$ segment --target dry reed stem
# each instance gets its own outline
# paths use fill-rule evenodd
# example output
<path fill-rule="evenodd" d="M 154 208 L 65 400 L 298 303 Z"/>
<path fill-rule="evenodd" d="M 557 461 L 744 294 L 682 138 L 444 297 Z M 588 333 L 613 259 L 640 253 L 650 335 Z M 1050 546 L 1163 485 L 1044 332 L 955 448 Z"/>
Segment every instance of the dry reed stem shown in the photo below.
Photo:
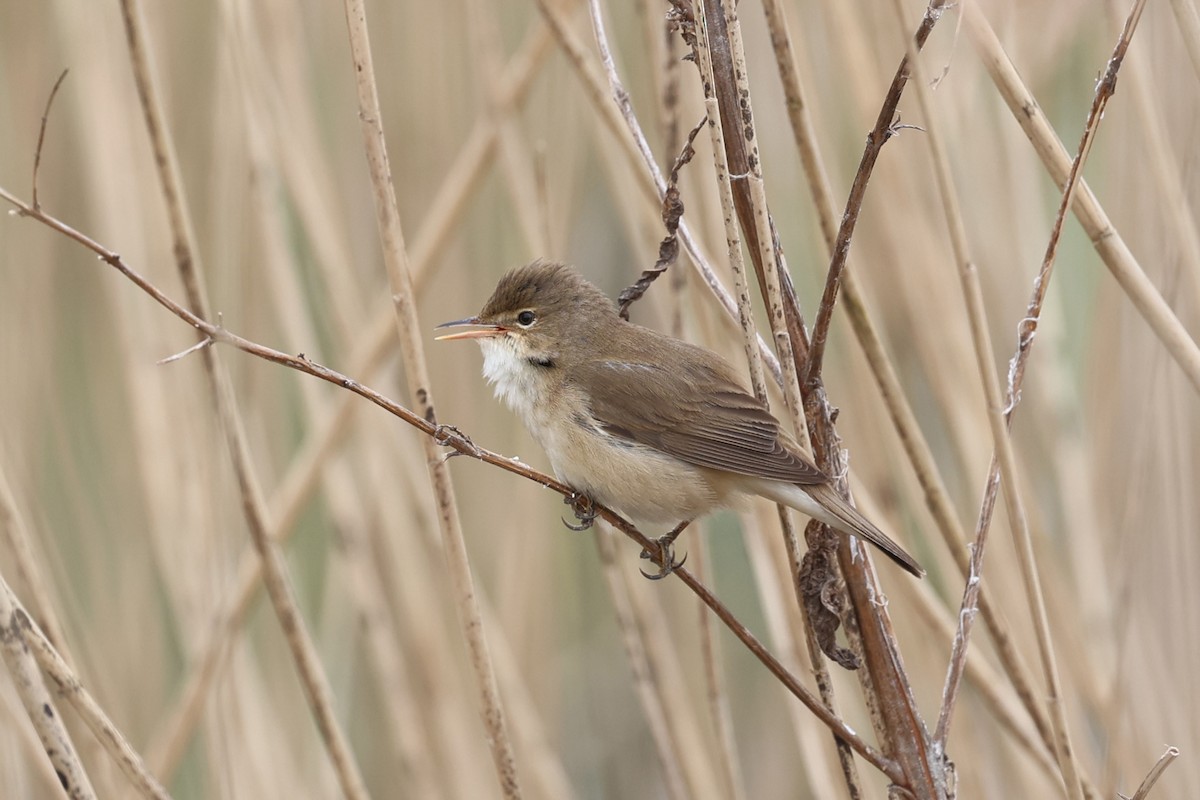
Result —
<path fill-rule="evenodd" d="M 604 78 L 599 77 L 589 65 L 585 50 L 568 25 L 568 21 L 562 10 L 551 0 L 537 0 L 538 7 L 551 28 L 586 92 L 587 97 L 615 138 L 620 150 L 634 169 L 634 174 L 640 178 L 638 184 L 650 200 L 653 211 L 657 216 L 666 188 L 666 181 L 648 145 L 623 89 L 614 96 L 608 92 Z M 678 232 L 679 238 L 702 280 L 716 298 L 730 319 L 736 324 L 738 317 L 737 305 L 719 279 L 686 221 L 681 221 Z M 758 345 L 764 363 L 777 382 L 781 380 L 780 365 L 774 354 L 760 336 Z M 608 72 L 609 88 L 614 85 L 615 72 Z"/>
<path fill-rule="evenodd" d="M 926 502 L 948 547 L 965 570 L 968 556 L 963 543 L 965 539 L 931 449 L 902 388 L 894 366 L 884 347 L 876 325 L 866 307 L 864 294 L 857 281 L 855 270 L 846 268 L 842 276 L 843 300 L 853 332 L 866 357 L 891 419 L 925 495 Z M 816 139 L 816 131 L 808 110 L 809 104 L 797 68 L 784 13 L 777 0 L 766 0 L 764 10 L 785 95 L 786 107 L 817 215 L 825 258 L 831 258 L 838 231 L 832 189 Z"/>
<path fill-rule="evenodd" d="M 1200 391 L 1200 349 L 1157 289 L 1147 276 L 1085 181 L 1081 179 L 1073 198 L 1072 209 L 1104 262 L 1126 295 L 1194 387 Z M 980 58 L 1016 120 L 1031 142 L 1053 180 L 1062 188 L 1071 170 L 1071 158 L 1005 52 L 984 14 L 974 3 L 967 3 L 964 9 L 964 23 Z"/>
<path fill-rule="evenodd" d="M 254 342 L 204 320 L 176 302 L 143 276 L 129 267 L 118 254 L 45 212 L 37 211 L 1 186 L 0 197 L 16 207 L 16 212 L 40 223 L 92 251 L 151 297 L 154 301 L 216 343 L 222 343 L 267 361 L 299 371 L 347 390 L 382 408 L 433 439 L 440 445 L 530 479 L 567 497 L 574 493 L 571 488 L 519 461 L 479 447 L 455 428 L 430 422 L 367 386 L 341 373 L 316 363 L 303 356 L 294 356 Z M 902 780 L 896 764 L 868 744 L 841 720 L 827 710 L 712 593 L 683 567 L 671 573 L 702 599 L 755 656 L 786 688 L 860 755 L 895 781 Z M 597 506 L 598 515 L 630 538 L 640 547 L 655 553 L 655 559 L 662 559 L 656 544 L 625 520 L 606 508 Z"/>
<path fill-rule="evenodd" d="M 650 672 L 649 678 L 664 703 L 664 721 L 670 729 L 680 757 L 680 764 L 689 791 L 686 797 L 698 799 L 723 797 L 714 763 L 713 742 L 707 737 L 700 718 L 704 705 L 693 702 L 686 689 L 686 682 L 679 677 L 689 673 L 697 658 L 691 652 L 682 655 L 673 643 L 671 618 L 661 610 L 662 594 L 658 586 L 645 581 L 641 575 L 632 570 L 620 570 L 615 575 L 622 583 L 622 592 L 629 599 L 637 634 L 642 642 Z"/>
<path fill-rule="evenodd" d="M 697 625 L 700 638 L 700 649 L 704 672 L 705 695 L 718 749 L 718 768 L 721 781 L 721 796 L 734 800 L 745 800 L 746 796 L 742 775 L 743 771 L 739 757 L 728 690 L 728 681 L 726 671 L 722 663 L 715 621 L 702 604 L 697 603 L 698 616 Z M 692 535 L 691 563 L 699 581 L 712 582 L 709 566 L 712 562 L 707 530 L 692 522 Z"/>
<path fill-rule="evenodd" d="M 723 218 L 730 266 L 735 280 L 735 295 L 738 300 L 739 322 L 743 332 L 743 348 L 749 365 L 752 387 L 755 394 L 765 404 L 768 400 L 759 353 L 754 344 L 758 338 L 742 252 L 742 244 L 726 151 L 724 132 L 715 87 L 715 81 L 704 2 L 694 6 L 697 15 L 695 52 L 700 73 L 714 157 L 714 166 Z M 832 683 L 808 614 L 804 612 L 802 619 L 810 666 L 816 679 L 822 703 L 832 712 L 836 711 Z M 797 534 L 788 511 L 781 505 L 778 512 L 790 568 L 791 583 L 799 608 L 805 608 L 801 575 L 802 551 Z M 785 375 L 786 396 L 795 431 L 807 450 L 811 450 L 799 394 L 799 388 L 793 360 L 780 353 Z M 835 738 L 835 746 L 847 785 L 853 795 L 859 784 L 856 766 L 846 745 Z M 767 270 L 773 279 L 775 298 L 779 300 L 779 276 L 774 270 Z M 781 324 L 775 335 L 786 339 L 788 354 L 792 350 L 785 326 Z M 762 179 L 760 170 L 756 182 L 759 188 L 758 198 L 765 208 L 765 197 L 761 191 Z M 775 253 L 768 246 L 768 263 L 776 264 Z M 771 241 L 768 222 L 767 230 L 758 233 Z"/>
<path fill-rule="evenodd" d="M 1185 165 L 1174 151 L 1164 124 L 1163 113 L 1152 100 L 1151 82 L 1149 76 L 1150 66 L 1142 50 L 1134 49 L 1126 54 L 1122 75 L 1124 86 L 1134 88 L 1129 94 L 1137 110 L 1135 117 L 1141 128 L 1145 141 L 1143 152 L 1150 166 L 1150 172 L 1156 185 L 1159 200 L 1156 207 L 1169 222 L 1174 241 L 1180 250 L 1180 273 L 1191 283 L 1193 303 L 1200 301 L 1200 232 L 1197 228 L 1196 215 L 1184 185 Z M 1110 2 L 1110 15 L 1115 25 L 1121 25 L 1123 20 L 1115 2 Z"/>
<path fill-rule="evenodd" d="M 477 122 L 445 177 L 415 240 L 410 261 L 416 282 L 420 285 L 483 178 L 494 152 L 498 134 L 496 115 L 510 110 L 525 99 L 533 78 L 548 53 L 551 40 L 548 30 L 542 27 L 530 36 L 498 77 L 496 86 L 497 106 Z M 190 738 L 233 632 L 242 623 L 263 575 L 257 558 L 252 551 L 241 557 L 232 594 L 213 616 L 210 631 L 183 681 L 183 688 L 149 758 L 157 774 L 172 776 Z M 271 537 L 286 542 L 306 501 L 315 489 L 326 459 L 347 432 L 353 413 L 361 406 L 347 393 L 305 439 L 270 501 Z M 386 298 L 378 304 L 349 360 L 350 372 L 371 381 L 382 366 L 395 337 L 394 311 Z"/>
<path fill-rule="evenodd" d="M 499 26 L 495 11 L 496 4 L 483 0 L 469 0 L 465 20 L 471 53 L 474 57 L 478 85 L 490 88 L 485 107 L 497 118 L 499 129 L 500 164 L 505 178 L 504 185 L 510 196 L 512 210 L 516 216 L 523 237 L 532 252 L 550 254 L 548 229 L 543 206 L 538 200 L 537 175 L 518 126 L 502 105 L 493 113 L 492 109 L 500 99 L 490 76 L 497 74 L 503 66 Z M 544 23 L 534 22 L 535 27 L 544 30 Z"/>
<path fill-rule="evenodd" d="M 971 256 L 959 198 L 955 188 L 937 114 L 933 104 L 926 74 L 918 53 L 910 44 L 907 54 L 914 77 L 914 90 L 919 103 L 930 149 L 936 183 L 961 284 L 978 371 L 989 403 L 988 417 L 994 422 L 1001 412 L 998 383 L 994 374 L 995 354 L 988 331 L 986 313 L 979 292 L 977 268 Z M 942 701 L 934 738 L 944 752 L 947 747 L 949 726 L 962 676 L 966 666 L 966 653 L 982 581 L 982 557 L 986 540 L 986 527 L 975 542 L 959 614 L 958 632 L 954 637 Z M 993 424 L 992 431 L 995 447 L 1009 446 L 1006 430 Z M 898 2 L 892 2 L 899 30 L 903 30 L 904 19 L 903 8 Z M 1015 475 L 1006 475 L 1005 491 L 1016 493 Z M 1016 498 L 1020 522 L 1025 523 Z M 990 393 L 994 387 L 997 392 L 995 397 Z"/>
<path fill-rule="evenodd" d="M 380 700 L 383 707 L 384 727 L 391 735 L 397 762 L 406 780 L 406 791 L 415 797 L 436 797 L 439 789 L 431 753 L 432 743 L 413 721 L 419 718 L 418 704 L 405 661 L 391 624 L 389 603 L 378 572 L 374 567 L 373 554 L 363 535 L 346 536 L 344 531 L 340 549 L 345 553 L 349 567 L 348 589 L 355 603 L 357 625 L 367 649 L 378 686 L 383 687 Z"/>
<path fill-rule="evenodd" d="M 867 137 L 867 143 L 854 178 L 834 244 L 824 290 L 813 327 L 808 361 L 805 367 L 805 383 L 811 382 L 820 374 L 829 327 L 845 267 L 851 241 L 870 177 L 883 146 L 896 131 L 895 124 L 897 106 L 908 80 L 909 60 L 906 54 L 898 67 L 873 127 Z M 931 0 L 913 37 L 915 49 L 919 52 L 943 12 L 945 0 Z"/>
<path fill-rule="evenodd" d="M 352 588 L 349 596 L 359 630 L 377 674 L 378 685 L 388 688 L 382 694 L 384 726 L 399 751 L 399 760 L 416 796 L 433 796 L 435 792 L 427 738 L 406 722 L 415 718 L 415 704 L 409 682 L 405 679 L 404 660 L 386 623 L 388 606 L 365 536 L 367 526 L 353 476 L 344 458 L 327 461 L 322 457 L 323 496 L 329 504 L 333 529 L 338 530 L 335 552 L 344 559 Z M 280 206 L 270 201 L 272 187 L 264 180 L 254 182 L 250 191 L 257 205 L 255 217 L 259 220 L 265 253 L 261 261 L 273 286 L 267 294 L 283 331 L 284 339 L 297 348 L 321 340 L 310 316 L 287 312 L 304 307 L 304 292 L 298 281 L 300 270 L 290 269 L 287 236 Z M 259 174 L 271 175 L 270 158 L 258 110 L 266 105 L 246 96 L 244 103 L 248 129 L 246 135 L 251 161 Z M 307 419 L 317 425 L 337 399 L 327 399 L 314 381 L 300 381 L 299 389 Z M 255 84 L 246 66 L 237 83 L 248 87 Z M 283 521 L 272 527 L 271 538 L 278 541 Z"/>
<path fill-rule="evenodd" d="M 1171 0 L 1171 7 L 1177 23 L 1179 32 L 1197 78 L 1200 79 L 1200 18 L 1193 0 Z"/>
<path fill-rule="evenodd" d="M 577 796 L 568 776 L 560 754 L 560 743 L 548 734 L 538 712 L 537 705 L 507 636 L 497 635 L 492 641 L 492 650 L 500 686 L 513 722 L 513 730 L 523 753 L 523 763 L 528 765 L 529 782 L 535 788 L 533 795 L 556 800 L 572 800 Z M 491 631 L 503 631 L 503 627 L 496 621 L 488 606 L 483 605 L 484 617 Z"/>
<path fill-rule="evenodd" d="M 968 583 L 978 584 L 970 565 L 970 555 L 965 547 L 966 535 L 951 504 L 949 493 L 928 441 L 905 394 L 896 371 L 865 303 L 865 297 L 854 269 L 846 269 L 842 276 L 842 301 L 856 339 L 862 349 L 891 420 L 924 494 L 926 504 L 946 545 Z M 832 253 L 837 232 L 832 190 L 825 172 L 815 133 L 782 11 L 767 7 L 767 18 L 794 135 L 809 184 L 828 255 Z M 1015 648 L 1009 624 L 983 593 L 979 595 L 979 608 L 996 645 L 1003 667 L 1048 747 L 1053 748 L 1049 723 L 1032 687 L 1032 681 Z"/>
<path fill-rule="evenodd" d="M 345 7 L 366 156 L 374 193 L 378 227 L 395 309 L 397 327 L 403 353 L 404 370 L 417 407 L 425 420 L 435 424 L 435 408 L 426 367 L 415 303 L 415 289 L 409 265 L 386 147 L 364 4 L 359 0 L 346 0 Z M 433 437 L 421 437 L 431 483 L 436 499 L 438 521 L 463 633 L 469 649 L 487 742 L 491 751 L 499 787 L 505 797 L 514 799 L 522 796 L 514 754 L 474 585 L 450 473 Z"/>
<path fill-rule="evenodd" d="M 333 696 L 314 644 L 299 611 L 282 554 L 269 535 L 270 522 L 229 378 L 212 348 L 203 348 L 201 353 L 217 413 L 228 441 L 247 525 L 263 565 L 264 582 L 296 666 L 319 731 L 344 794 L 352 800 L 368 797 L 365 785 L 346 738 L 333 711 Z M 176 263 L 190 303 L 202 318 L 209 316 L 201 264 L 188 211 L 177 158 L 167 130 L 161 102 L 149 62 L 140 10 L 134 0 L 121 0 L 121 10 L 139 99 L 154 154 L 160 187 L 167 210 Z"/>
<path fill-rule="evenodd" d="M 739 515 L 749 558 L 755 579 L 755 588 L 764 611 L 769 638 L 783 655 L 789 668 L 798 673 L 803 671 L 805 662 L 822 664 L 820 671 L 811 667 L 821 701 L 828 708 L 832 682 L 824 657 L 810 632 L 802 608 L 795 601 L 794 561 L 799 562 L 803 554 L 796 551 L 793 559 L 785 538 L 777 536 L 778 510 L 763 503 L 755 503 L 753 508 Z M 839 792 L 831 762 L 844 763 L 842 751 L 846 746 L 836 736 L 826 739 L 823 732 L 815 729 L 802 708 L 789 703 L 789 722 L 798 743 L 797 758 L 806 765 L 804 777 L 809 796 L 826 797 Z"/>
<path fill-rule="evenodd" d="M 1042 772 L 1056 782 L 1059 778 L 1057 761 L 1053 760 L 1052 742 L 1045 741 L 1029 723 L 1025 708 L 1019 695 L 1007 688 L 1010 681 L 990 663 L 978 648 L 967 649 L 964 660 L 966 677 L 1000 727 L 1037 765 Z M 946 643 L 946 651 L 953 647 L 957 630 L 954 617 L 950 616 L 943 600 L 925 582 L 904 584 L 906 604 Z"/>
<path fill-rule="evenodd" d="M 782 288 L 782 260 L 776 252 L 774 231 L 768 215 L 759 154 L 754 137 L 744 56 L 736 13 L 730 6 L 723 11 L 719 3 L 714 9 L 698 8 L 697 27 L 704 28 L 710 57 L 709 66 L 711 75 L 712 33 L 707 28 L 708 11 L 714 12 L 719 19 L 717 29 L 723 56 L 730 64 L 729 69 L 736 78 L 736 87 L 725 87 L 729 97 L 738 96 L 741 126 L 734 125 L 744 138 L 739 139 L 737 150 L 747 155 L 741 161 L 746 165 L 738 179 L 748 183 L 748 212 L 753 218 L 753 223 L 742 216 L 741 223 L 753 230 L 751 241 L 758 246 L 759 273 L 783 373 L 784 392 L 795 430 L 806 431 L 794 356 L 785 316 Z M 612 94 L 626 121 L 637 138 L 644 157 L 648 154 L 627 94 L 616 73 L 596 0 L 590 0 L 594 31 Z M 840 747 L 846 779 L 853 793 L 858 791 L 856 773 L 844 751 Z M 799 550 L 794 531 L 787 523 L 787 512 L 781 513 L 785 535 L 790 534 L 789 550 L 795 554 Z M 795 584 L 800 585 L 798 560 L 792 559 L 788 562 L 796 565 Z M 890 631 L 890 625 L 872 628 L 872 635 L 882 630 Z M 877 707 L 872 694 L 868 692 L 868 707 Z M 887 663 L 898 666 L 898 659 L 890 658 Z M 823 699 L 828 705 L 830 695 L 826 693 Z M 709 86 L 723 86 L 718 81 Z M 726 184 L 728 188 L 728 172 L 726 168 Z"/>
<path fill-rule="evenodd" d="M 1150 792 L 1165 770 L 1180 754 L 1178 747 L 1167 747 L 1154 766 L 1142 781 L 1137 790 L 1130 800 L 1146 800 Z"/>
<path fill-rule="evenodd" d="M 1115 87 L 1116 76 L 1145 1 L 1137 0 L 1111 57 L 1105 77 L 1097 84 L 1095 96 L 1078 150 L 1066 181 L 1058 213 L 1021 330 L 1017 353 L 1011 361 L 1006 403 L 1002 408 L 997 386 L 992 386 L 991 354 L 980 351 L 981 369 L 988 383 L 989 402 L 995 404 L 991 414 L 997 448 L 984 499 L 972 561 L 972 577 L 980 573 L 989 519 L 999 478 L 1007 463 L 1012 464 L 1011 445 L 1000 429 L 1006 429 L 1019 398 L 1025 368 L 1051 275 L 1063 224 L 1104 109 Z M 1010 500 L 1009 516 L 1017 541 L 1018 559 L 1036 629 L 1043 670 L 1048 686 L 1048 703 L 1055 736 L 1055 747 L 1069 793 L 1074 797 L 1082 797 L 1081 777 L 1068 733 L 1062 694 L 1045 605 L 1028 530 L 1018 500 Z M 956 639 L 938 727 L 939 741 L 945 741 L 961 668 L 961 652 L 966 649 L 978 588 L 975 580 L 968 580 L 960 616 L 960 632 Z M 965 265 L 964 278 L 968 301 L 982 313 L 977 274 L 960 255 L 960 264 Z M 1006 497 L 1013 486 L 1011 477 L 1005 476 Z"/>
<path fill-rule="evenodd" d="M 39 565 L 40 559 L 35 555 L 33 539 L 18 507 L 3 466 L 0 464 L 0 534 L 7 541 L 15 562 L 17 573 L 33 600 L 34 614 L 49 640 L 62 655 L 65 661 L 75 670 L 76 665 L 68 647 L 60 618 L 53 598 L 55 593 Z"/>
<path fill-rule="evenodd" d="M 36 661 L 26 641 L 21 616 L 25 614 L 8 585 L 0 575 L 0 651 L 29 720 L 58 779 L 61 790 L 72 800 L 87 800 L 97 796 L 81 762 L 62 718 L 52 702 Z"/>
<path fill-rule="evenodd" d="M 879 601 L 879 591 L 871 564 L 862 543 L 840 536 L 837 548 L 838 559 L 855 614 L 846 616 L 847 636 L 861 635 L 861 648 L 867 668 L 858 675 L 873 724 L 886 749 L 897 756 L 905 779 L 899 783 L 908 790 L 938 796 L 946 791 L 941 762 L 929 755 L 927 735 L 900 660 L 890 619 Z M 785 319 L 792 343 L 805 359 L 804 402 L 818 463 L 831 475 L 842 475 L 840 445 L 832 425 L 831 412 L 820 379 L 820 348 L 815 353 L 806 337 L 795 297 L 789 281 L 785 307 L 771 302 L 769 274 L 778 262 L 768 263 L 760 257 L 755 262 L 770 315 Z M 720 24 L 722 49 L 728 34 L 731 52 L 719 51 L 724 61 L 716 71 L 717 93 L 728 125 L 746 119 L 747 94 L 737 88 L 737 57 L 737 15 L 731 11 L 721 12 L 721 5 L 709 1 L 707 20 Z M 761 204 L 752 201 L 752 187 L 737 199 L 739 216 L 748 236 L 761 247 L 775 236 Z M 824 317 L 824 324 L 814 328 L 824 340 L 840 281 L 837 247 L 818 318 Z M 845 218 L 856 215 L 869 177 L 869 166 L 860 168 Z M 879 116 L 890 121 L 906 75 L 903 62 Z M 730 160 L 731 169 L 755 171 L 758 156 L 741 148 Z M 919 28 L 926 36 L 936 18 L 931 12 Z M 847 231 L 840 258 L 843 266 L 849 241 Z M 810 532 L 819 531 L 821 526 L 810 526 Z M 710 29 L 710 48 L 714 37 Z M 780 268 L 780 284 L 784 277 Z"/>
<path fill-rule="evenodd" d="M 807 431 L 799 385 L 793 344 L 786 325 L 782 284 L 790 279 L 784 272 L 782 253 L 777 251 L 773 227 L 769 215 L 761 159 L 756 140 L 750 90 L 740 23 L 734 5 L 722 2 L 719 6 L 725 9 L 724 28 L 728 37 L 728 45 L 735 83 L 734 88 L 741 100 L 742 126 L 731 126 L 733 134 L 741 136 L 740 148 L 747 153 L 748 173 L 736 176 L 738 181 L 745 181 L 748 186 L 754 233 L 751 241 L 756 242 L 763 269 L 761 273 L 767 317 L 771 328 L 775 351 L 781 363 L 786 404 L 795 433 L 807 447 Z M 713 37 L 708 30 L 706 38 L 710 51 L 709 67 L 711 73 Z M 714 88 L 722 85 L 714 77 Z M 701 2 L 696 7 L 703 10 L 706 4 Z M 725 42 L 720 42 L 717 47 L 725 48 Z M 732 185 L 729 194 L 733 200 Z"/>
<path fill-rule="evenodd" d="M 594 535 L 602 570 L 632 675 L 633 687 L 638 698 L 657 755 L 665 790 L 669 797 L 680 800 L 690 797 L 692 791 L 699 788 L 681 768 L 683 754 L 676 728 L 668 723 L 667 706 L 660 683 L 661 673 L 657 674 L 651 667 L 646 647 L 647 639 L 644 626 L 639 626 L 634 606 L 620 575 L 612 534 L 601 525 Z"/>
<path fill-rule="evenodd" d="M 19 602 L 6 583 L 0 577 L 0 595 L 5 596 L 0 602 L 8 607 L 0 610 L 0 622 L 6 638 L 15 634 L 19 637 L 22 647 L 32 654 L 42 672 L 54 682 L 56 690 L 75 710 L 124 773 L 140 796 L 154 800 L 169 800 L 169 794 L 146 768 L 142 759 L 108 717 L 100 706 L 84 688 L 78 677 L 57 652 Z M 41 707 L 34 709 L 35 713 L 47 713 Z M 80 798 L 95 794 L 81 794 Z"/>
<path fill-rule="evenodd" d="M 701 74 L 707 120 L 710 133 L 715 173 L 727 246 L 728 263 L 734 278 L 734 294 L 737 299 L 739 324 L 742 334 L 743 353 L 747 361 L 752 389 L 756 397 L 764 403 L 768 402 L 767 387 L 757 342 L 759 338 L 755 323 L 749 283 L 742 253 L 742 243 L 728 165 L 718 102 L 713 90 L 714 83 L 712 61 L 708 46 L 707 31 L 703 21 L 703 4 L 698 4 L 699 16 L 696 28 L 697 45 L 694 51 Z M 834 710 L 828 682 L 827 668 L 818 651 L 810 650 L 811 665 L 817 675 L 825 674 L 826 681 L 818 680 L 822 702 L 830 711 Z M 798 538 L 787 511 L 780 506 L 780 520 L 788 551 L 799 553 Z M 731 767 L 727 778 L 730 796 L 741 796 L 740 779 Z M 792 583 L 800 601 L 799 557 L 788 562 L 795 565 Z M 848 748 L 839 741 L 836 746 L 845 763 L 853 764 Z M 723 716 L 721 702 L 713 697 L 714 717 L 719 723 Z M 793 427 L 807 443 L 807 428 L 801 423 Z M 731 760 L 735 744 L 722 740 Z M 794 368 L 791 381 L 785 378 L 786 386 L 795 384 Z M 707 633 L 707 624 L 701 628 Z"/>

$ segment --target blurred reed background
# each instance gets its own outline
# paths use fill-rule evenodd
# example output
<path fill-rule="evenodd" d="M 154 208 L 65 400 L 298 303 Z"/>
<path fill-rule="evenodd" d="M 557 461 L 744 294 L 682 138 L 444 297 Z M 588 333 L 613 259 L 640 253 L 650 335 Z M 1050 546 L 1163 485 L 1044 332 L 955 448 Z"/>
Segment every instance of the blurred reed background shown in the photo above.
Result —
<path fill-rule="evenodd" d="M 196 334 L 87 252 L 34 222 L 5 216 L 0 236 L 0 467 L 83 681 L 177 798 L 332 797 L 338 790 L 274 614 L 258 592 L 234 633 L 217 639 L 220 656 L 193 732 L 180 738 L 176 715 L 251 551 L 240 499 L 199 356 L 155 365 L 194 343 Z M 1104 798 L 1131 792 L 1168 744 L 1184 750 L 1155 793 L 1180 798 L 1200 782 L 1200 595 L 1198 394 L 1070 219 L 1013 430 L 1078 760 Z M 635 546 L 619 538 L 609 579 L 591 533 L 565 531 L 558 494 L 464 457 L 451 461 L 471 561 L 527 797 L 840 797 L 845 793 L 828 733 L 722 629 L 715 634 L 731 734 L 724 750 L 708 697 L 700 605 L 677 581 L 644 582 Z M 541 255 L 572 261 L 614 295 L 653 262 L 663 227 L 635 172 L 531 2 L 369 3 L 384 120 L 440 417 L 485 446 L 546 468 L 542 454 L 482 381 L 475 347 L 433 343 L 432 325 L 476 312 L 502 271 Z M 230 331 L 334 367 L 405 403 L 341 3 L 144 3 L 146 27 L 213 307 Z M 499 797 L 445 563 L 418 433 L 330 385 L 221 347 L 274 524 L 287 534 L 286 560 L 356 757 L 374 797 Z M 42 207 L 116 251 L 173 297 L 183 299 L 117 2 L 0 3 L 0 186 L 27 199 L 39 120 L 58 72 L 71 69 L 50 117 L 38 187 Z M 993 442 L 924 133 L 905 129 L 884 148 L 853 243 L 852 262 L 965 529 L 973 531 Z M 1141 265 L 1191 332 L 1200 311 L 1200 251 L 1195 214 L 1200 91 L 1178 22 L 1194 5 L 1150 3 L 1084 174 Z M 1004 377 L 1060 194 L 997 93 L 953 10 L 936 28 L 923 60 L 930 75 L 947 70 L 934 92 Z M 861 504 L 929 567 L 922 585 L 881 561 L 880 573 L 915 694 L 930 723 L 935 721 L 963 582 L 942 545 L 866 364 L 839 310 L 825 374 Z M 874 4 L 794 0 L 786 8 L 828 173 L 840 204 L 922 3 L 907 1 L 904 27 Z M 1066 1 L 979 3 L 1068 149 L 1074 151 L 1094 88 L 1128 9 L 1122 3 Z M 961 798 L 1062 796 L 1056 770 L 997 664 L 982 624 L 949 745 Z M 687 532 L 681 544 L 725 601 L 799 674 L 808 675 L 773 509 L 720 514 Z M 807 317 L 812 318 L 826 266 L 758 2 L 740 4 L 769 199 Z M 703 113 L 695 68 L 678 64 L 679 116 L 674 128 L 662 113 L 665 2 L 604 3 L 620 71 L 663 166 Z M 684 257 L 634 310 L 634 318 L 741 358 L 739 339 Z M 55 797 L 57 784 L 7 677 L 0 678 L 0 797 Z M 1002 503 L 984 581 L 1031 668 L 1037 653 Z M 682 177 L 687 220 L 712 255 L 725 251 L 708 139 Z M 632 604 L 668 718 L 647 712 L 614 611 L 614 594 Z M 128 784 L 63 707 L 101 797 L 129 796 Z M 857 731 L 870 731 L 852 676 L 833 666 L 842 712 Z M 4 538 L 0 571 L 26 605 L 35 604 Z M 596 64 L 593 33 L 579 4 L 562 0 L 575 32 Z M 911 90 L 901 104 L 902 123 L 923 124 Z M 886 783 L 865 767 L 867 796 L 885 797 Z M 684 755 L 664 767 L 663 736 Z"/>

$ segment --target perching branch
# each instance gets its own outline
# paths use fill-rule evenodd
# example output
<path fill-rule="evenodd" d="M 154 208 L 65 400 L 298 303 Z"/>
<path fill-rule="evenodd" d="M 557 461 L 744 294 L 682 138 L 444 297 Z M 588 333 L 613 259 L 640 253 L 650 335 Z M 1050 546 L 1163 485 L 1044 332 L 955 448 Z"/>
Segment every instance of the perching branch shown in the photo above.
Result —
<path fill-rule="evenodd" d="M 0 197 L 16 207 L 12 212 L 35 220 L 92 251 L 166 309 L 205 336 L 256 357 L 298 371 L 348 390 L 392 414 L 453 451 L 450 455 L 466 455 L 531 480 L 566 497 L 575 494 L 573 489 L 517 460 L 477 446 L 468 436 L 452 426 L 432 423 L 373 389 L 337 371 L 312 361 L 302 354 L 293 356 L 239 336 L 192 313 L 124 262 L 120 255 L 56 218 L 31 206 L 0 186 Z M 776 678 L 842 740 L 867 761 L 898 783 L 904 777 L 895 762 L 867 743 L 841 719 L 824 708 L 819 701 L 736 617 L 712 592 L 684 568 L 677 568 L 672 573 L 693 591 Z M 610 509 L 597 505 L 596 514 L 652 554 L 652 560 L 661 566 L 664 558 L 656 543 Z"/>

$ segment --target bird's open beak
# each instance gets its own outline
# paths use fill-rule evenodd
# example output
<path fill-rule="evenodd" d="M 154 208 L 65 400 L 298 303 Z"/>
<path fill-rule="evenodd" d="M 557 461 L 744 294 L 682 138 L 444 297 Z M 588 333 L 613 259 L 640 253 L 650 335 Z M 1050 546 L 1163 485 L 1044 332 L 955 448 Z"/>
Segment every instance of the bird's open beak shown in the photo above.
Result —
<path fill-rule="evenodd" d="M 482 323 L 477 316 L 460 320 L 442 323 L 435 327 L 439 329 L 444 328 L 466 326 L 480 326 L 479 329 L 451 333 L 436 337 L 436 340 L 454 340 L 476 338 L 486 338 L 500 336 L 506 334 L 506 329 L 498 325 Z"/>

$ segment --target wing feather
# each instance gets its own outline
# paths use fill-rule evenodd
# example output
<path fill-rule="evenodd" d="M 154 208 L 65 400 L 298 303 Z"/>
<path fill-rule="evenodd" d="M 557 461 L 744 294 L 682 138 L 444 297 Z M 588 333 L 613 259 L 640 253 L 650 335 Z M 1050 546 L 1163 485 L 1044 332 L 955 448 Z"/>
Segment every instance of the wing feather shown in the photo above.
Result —
<path fill-rule="evenodd" d="M 643 359 L 598 359 L 574 366 L 578 377 L 590 390 L 592 416 L 609 434 L 656 449 L 697 466 L 799 484 L 812 485 L 827 482 L 827 477 L 793 446 L 789 447 L 777 419 L 736 381 L 732 369 L 715 354 L 671 339 L 671 345 L 681 351 L 666 366 Z"/>

